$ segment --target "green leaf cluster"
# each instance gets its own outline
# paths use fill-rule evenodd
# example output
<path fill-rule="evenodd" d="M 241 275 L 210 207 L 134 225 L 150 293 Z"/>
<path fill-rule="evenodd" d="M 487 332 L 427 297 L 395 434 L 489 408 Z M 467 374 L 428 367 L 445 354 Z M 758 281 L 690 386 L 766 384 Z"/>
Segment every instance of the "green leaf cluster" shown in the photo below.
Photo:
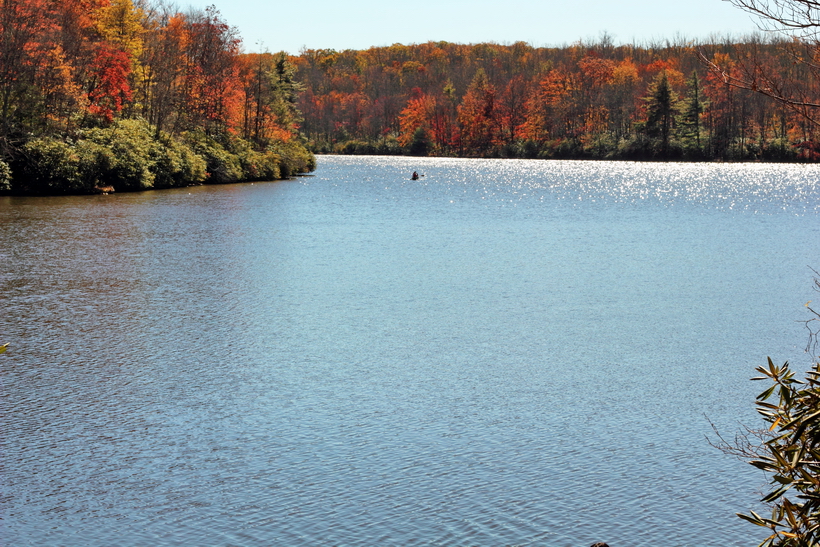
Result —
<path fill-rule="evenodd" d="M 316 157 L 310 152 L 299 142 L 294 140 L 285 142 L 279 141 L 273 143 L 268 146 L 268 150 L 277 155 L 280 159 L 280 171 L 283 178 L 289 177 L 293 175 L 311 172 L 316 169 Z"/>
<path fill-rule="evenodd" d="M 258 149 L 249 141 L 233 135 L 225 135 L 211 136 L 200 130 L 187 132 L 184 136 L 185 143 L 206 161 L 209 183 L 228 183 L 241 181 L 272 180 L 289 177 L 295 174 L 306 173 L 315 169 L 315 156 L 305 148 L 300 141 L 272 141 L 264 149 Z"/>
<path fill-rule="evenodd" d="M 230 151 L 214 137 L 199 129 L 183 134 L 184 142 L 201 157 L 205 160 L 209 182 L 219 184 L 237 182 L 243 178 L 243 172 L 240 157 Z"/>
<path fill-rule="evenodd" d="M 30 140 L 23 148 L 23 161 L 18 161 L 13 189 L 24 188 L 28 191 L 42 193 L 92 192 L 99 178 L 85 175 L 96 170 L 98 160 L 96 147 L 92 145 L 79 145 L 48 136 Z"/>
<path fill-rule="evenodd" d="M 762 375 L 752 379 L 769 381 L 773 384 L 759 395 L 756 402 L 757 410 L 768 425 L 769 436 L 749 463 L 771 475 L 771 490 L 761 499 L 772 506 L 771 518 L 762 516 L 753 511 L 738 516 L 752 523 L 770 529 L 771 533 L 760 545 L 764 547 L 809 547 L 817 545 L 820 539 L 820 363 L 816 363 L 803 380 L 796 378 L 788 363 L 776 367 L 770 358 L 767 365 L 755 369 Z"/>
<path fill-rule="evenodd" d="M 15 176 L 7 190 L 29 193 L 49 194 L 72 193 L 92 193 L 110 189 L 117 191 L 128 191 L 185 186 L 202 183 L 206 178 L 206 162 L 187 146 L 164 133 L 157 136 L 144 120 L 124 119 L 116 121 L 108 127 L 95 127 L 78 132 L 74 137 L 42 137 L 31 140 L 22 147 L 23 153 L 15 165 Z"/>
<path fill-rule="evenodd" d="M 11 170 L 8 164 L 0 158 L 0 191 L 7 191 L 11 189 Z"/>
<path fill-rule="evenodd" d="M 202 130 L 188 131 L 179 139 L 162 131 L 158 133 L 142 119 L 120 119 L 105 127 L 94 127 L 80 130 L 70 137 L 44 136 L 27 141 L 11 167 L 0 160 L 0 192 L 40 194 L 89 193 L 107 191 L 133 191 L 187 186 L 205 183 L 228 183 L 246 181 L 275 180 L 315 170 L 316 158 L 299 140 L 273 141 L 261 149 L 250 141 L 234 135 L 210 135 Z"/>

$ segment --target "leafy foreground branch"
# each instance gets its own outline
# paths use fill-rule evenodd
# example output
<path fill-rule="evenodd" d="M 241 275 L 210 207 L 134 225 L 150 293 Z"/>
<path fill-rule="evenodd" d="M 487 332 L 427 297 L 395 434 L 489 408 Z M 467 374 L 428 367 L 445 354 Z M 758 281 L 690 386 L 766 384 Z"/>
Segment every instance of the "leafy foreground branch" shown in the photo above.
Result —
<path fill-rule="evenodd" d="M 753 380 L 772 380 L 772 385 L 757 397 L 757 410 L 770 425 L 767 431 L 759 432 L 761 437 L 767 437 L 749 464 L 771 474 L 771 490 L 761 500 L 772 505 L 771 518 L 763 517 L 753 511 L 738 516 L 754 524 L 771 529 L 772 534 L 760 545 L 769 546 L 807 547 L 816 545 L 820 536 L 820 363 L 816 363 L 803 380 L 797 379 L 787 363 L 777 367 L 770 358 L 767 366 L 755 369 L 763 375 Z M 735 448 L 745 450 L 748 455 L 752 444 L 742 447 L 736 444 Z"/>
<path fill-rule="evenodd" d="M 723 451 L 748 460 L 751 465 L 771 475 L 771 490 L 760 500 L 772 506 L 771 517 L 764 517 L 753 511 L 748 514 L 737 514 L 740 518 L 770 530 L 771 534 L 761 543 L 761 547 L 811 547 L 820 544 L 820 359 L 816 362 L 803 380 L 796 378 L 788 363 L 777 367 L 769 357 L 768 365 L 755 368 L 762 375 L 752 379 L 771 381 L 772 385 L 756 397 L 756 408 L 768 427 L 758 430 L 748 429 L 729 442 L 718 435 L 720 442 L 715 445 Z M 809 348 L 814 348 L 819 329 L 813 328 L 820 319 L 820 315 L 806 304 L 813 317 L 806 322 L 810 332 Z M 820 280 L 815 279 L 815 288 L 820 290 Z"/>

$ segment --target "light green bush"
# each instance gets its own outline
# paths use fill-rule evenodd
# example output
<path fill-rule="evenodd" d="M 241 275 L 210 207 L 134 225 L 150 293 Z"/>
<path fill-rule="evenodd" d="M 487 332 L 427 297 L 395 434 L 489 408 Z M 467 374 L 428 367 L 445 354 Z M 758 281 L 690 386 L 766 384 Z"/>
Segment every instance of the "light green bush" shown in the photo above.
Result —
<path fill-rule="evenodd" d="M 207 167 L 205 159 L 195 153 L 190 147 L 164 134 L 158 141 L 154 141 L 152 152 L 153 160 L 152 171 L 155 177 L 154 188 L 165 188 L 187 186 L 203 183 L 207 177 Z"/>
<path fill-rule="evenodd" d="M 211 136 L 200 130 L 184 133 L 183 140 L 191 149 L 205 160 L 208 177 L 206 183 L 229 183 L 243 180 L 243 170 L 238 156 L 228 151 L 221 143 Z"/>
<path fill-rule="evenodd" d="M 250 150 L 240 157 L 244 173 L 245 180 L 276 180 L 281 178 L 280 165 L 280 160 L 279 156 L 271 152 L 261 152 Z"/>
<path fill-rule="evenodd" d="M 23 160 L 19 162 L 20 168 L 15 179 L 15 187 L 31 192 L 48 194 L 74 192 L 91 191 L 94 187 L 85 183 L 80 171 L 80 159 L 72 145 L 61 140 L 47 137 L 30 140 L 23 148 Z"/>
<path fill-rule="evenodd" d="M 165 133 L 161 133 L 158 139 L 150 126 L 144 120 L 133 119 L 118 121 L 106 128 L 97 128 L 86 131 L 84 135 L 88 141 L 104 147 L 108 150 L 108 162 L 98 164 L 99 168 L 100 185 L 109 185 L 120 191 L 125 191 L 186 186 L 201 183 L 206 179 L 206 160 L 186 144 L 175 139 Z"/>
<path fill-rule="evenodd" d="M 315 169 L 315 157 L 300 143 L 293 141 L 288 143 L 278 142 L 264 150 L 255 150 L 251 143 L 234 136 L 213 137 L 201 131 L 188 132 L 178 139 L 164 133 L 157 135 L 145 121 L 138 119 L 114 121 L 110 126 L 89 128 L 81 131 L 72 139 L 45 137 L 31 140 L 23 147 L 21 157 L 13 166 L 17 176 L 11 179 L 9 166 L 0 161 L 0 190 L 16 190 L 26 193 L 91 193 L 110 186 L 116 191 L 128 191 L 185 186 L 203 183 L 225 183 L 252 180 L 273 180 Z"/>
<path fill-rule="evenodd" d="M 149 189 L 154 186 L 155 176 L 151 168 L 153 163 L 152 152 L 154 141 L 150 128 L 143 120 L 118 120 L 109 127 L 103 128 L 96 128 L 86 131 L 83 136 L 90 141 L 108 148 L 111 152 L 112 161 L 107 171 L 101 174 L 100 178 L 107 185 L 113 186 L 117 191 L 129 191 Z"/>
<path fill-rule="evenodd" d="M 11 170 L 8 164 L 0 158 L 0 192 L 5 192 L 11 190 Z"/>
<path fill-rule="evenodd" d="M 286 178 L 296 174 L 311 172 L 315 170 L 316 164 L 315 156 L 302 145 L 295 141 L 273 143 L 269 146 L 268 150 L 281 158 L 280 168 L 281 176 Z"/>

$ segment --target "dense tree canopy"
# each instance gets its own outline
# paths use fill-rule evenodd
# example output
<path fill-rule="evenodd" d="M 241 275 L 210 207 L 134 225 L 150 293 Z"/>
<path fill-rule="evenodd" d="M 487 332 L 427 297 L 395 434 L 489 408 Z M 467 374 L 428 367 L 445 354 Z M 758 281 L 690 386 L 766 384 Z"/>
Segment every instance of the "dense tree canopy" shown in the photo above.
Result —
<path fill-rule="evenodd" d="M 650 158 L 816 160 L 817 128 L 786 105 L 735 87 L 701 61 L 701 54 L 730 74 L 740 75 L 739 57 L 755 49 L 765 55 L 768 64 L 785 78 L 798 79 L 801 74 L 782 49 L 782 40 L 752 37 L 745 41 L 696 45 L 684 43 L 615 46 L 609 39 L 557 48 L 535 48 L 525 43 L 464 45 L 443 42 L 371 48 L 363 51 L 307 50 L 293 60 L 305 89 L 298 102 L 304 117 L 302 129 L 316 150 L 355 153 L 408 153 L 418 139 L 426 139 L 428 154 L 442 155 L 539 157 Z M 820 88 L 805 88 L 820 97 Z"/>
<path fill-rule="evenodd" d="M 181 12 L 167 4 L 150 0 L 0 0 L 0 161 L 11 174 L 0 179 L 0 190 L 33 191 L 92 191 L 100 185 L 120 189 L 150 188 L 160 179 L 166 185 L 238 180 L 286 174 L 312 168 L 313 159 L 296 137 L 300 118 L 295 103 L 299 87 L 293 77 L 294 68 L 285 54 L 244 54 L 237 30 L 228 24 L 215 7 Z M 134 172 L 144 171 L 152 176 L 118 178 L 112 164 L 124 161 L 122 153 L 112 151 L 123 143 L 115 137 L 100 137 L 106 131 L 128 141 L 125 151 L 146 150 L 146 156 L 132 154 Z M 187 175 L 169 179 L 172 159 L 158 160 L 156 150 L 178 150 L 178 159 L 194 154 L 204 163 L 188 158 Z M 163 146 L 143 142 L 143 133 Z"/>

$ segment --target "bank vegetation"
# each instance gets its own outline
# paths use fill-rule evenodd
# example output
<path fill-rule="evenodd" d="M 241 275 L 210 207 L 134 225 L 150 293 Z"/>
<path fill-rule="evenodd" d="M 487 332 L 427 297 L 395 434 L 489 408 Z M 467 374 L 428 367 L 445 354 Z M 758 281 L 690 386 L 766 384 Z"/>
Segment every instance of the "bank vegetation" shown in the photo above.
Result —
<path fill-rule="evenodd" d="M 365 50 L 307 50 L 294 60 L 298 77 L 305 87 L 298 103 L 304 117 L 302 129 L 315 152 L 401 154 L 476 157 L 573 158 L 653 160 L 816 161 L 820 158 L 818 126 L 792 105 L 768 97 L 754 89 L 740 89 L 736 82 L 747 81 L 750 67 L 767 74 L 783 88 L 805 97 L 820 97 L 820 83 L 811 63 L 795 62 L 794 41 L 779 35 L 761 35 L 696 43 L 684 39 L 647 44 L 617 45 L 605 34 L 596 41 L 577 43 L 563 47 L 537 47 L 521 42 L 509 45 L 490 43 L 467 45 L 444 42 L 376 47 Z"/>
<path fill-rule="evenodd" d="M 241 38 L 215 8 L 181 11 L 154 0 L 3 0 L 0 9 L 0 192 L 34 194 L 87 193 L 110 191 L 130 191 L 200 184 L 277 179 L 312 170 L 316 161 L 298 137 L 299 113 L 295 105 L 301 86 L 295 81 L 293 65 L 285 54 L 249 54 L 242 51 Z"/>

